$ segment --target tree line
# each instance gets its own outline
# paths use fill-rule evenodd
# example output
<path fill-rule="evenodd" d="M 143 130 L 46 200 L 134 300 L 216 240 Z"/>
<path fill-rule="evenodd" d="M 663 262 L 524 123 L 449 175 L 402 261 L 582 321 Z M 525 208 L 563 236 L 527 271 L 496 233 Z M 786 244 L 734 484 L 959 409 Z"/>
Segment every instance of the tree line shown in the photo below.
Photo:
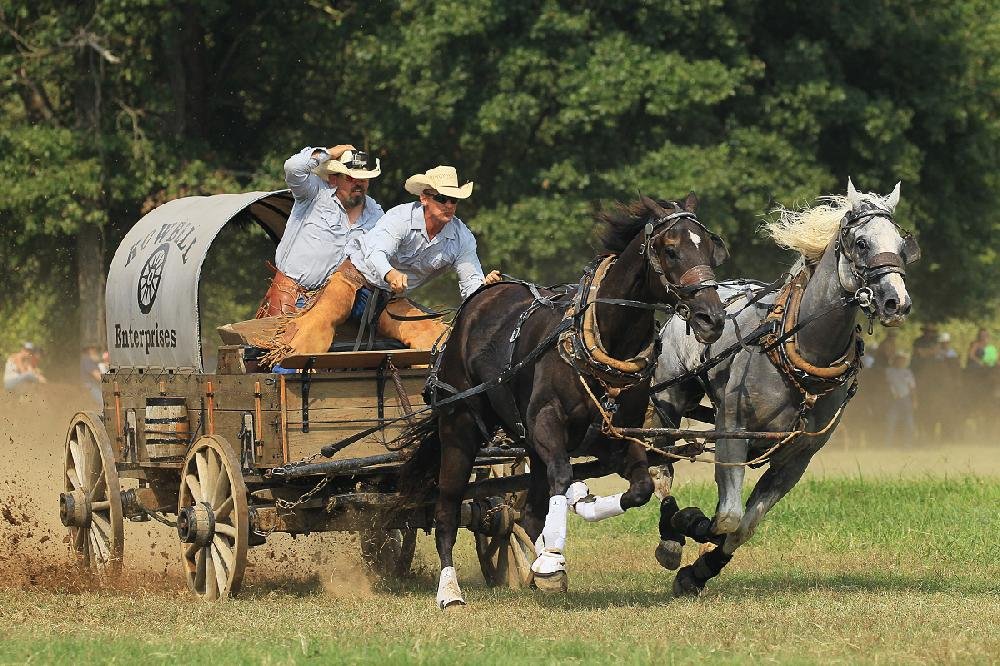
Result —
<path fill-rule="evenodd" d="M 282 160 L 303 146 L 352 142 L 380 156 L 384 171 L 370 191 L 386 208 L 409 199 L 401 186 L 407 176 L 441 163 L 453 165 L 478 188 L 458 213 L 476 231 L 484 263 L 544 284 L 572 280 L 595 250 L 594 211 L 643 193 L 673 199 L 697 191 L 702 221 L 729 240 L 733 257 L 724 274 L 774 278 L 791 259 L 755 233 L 763 215 L 775 204 L 809 203 L 821 194 L 844 192 L 848 175 L 860 189 L 888 193 L 897 180 L 904 182 L 897 222 L 919 234 L 925 259 L 908 270 L 918 317 L 974 317 L 994 311 L 1000 132 L 1000 17 L 990 0 L 807 1 L 715 0 L 443 0 L 367 2 L 228 0 L 85 0 L 78 2 L 0 0 L 0 259 L 6 282 L 0 302 L 0 342 L 7 346 L 25 334 L 72 346 L 103 337 L 103 275 L 120 238 L 143 213 L 176 196 L 282 188 Z M 245 253 L 218 254 L 213 272 L 240 299 L 262 294 L 266 284 L 245 292 Z"/>

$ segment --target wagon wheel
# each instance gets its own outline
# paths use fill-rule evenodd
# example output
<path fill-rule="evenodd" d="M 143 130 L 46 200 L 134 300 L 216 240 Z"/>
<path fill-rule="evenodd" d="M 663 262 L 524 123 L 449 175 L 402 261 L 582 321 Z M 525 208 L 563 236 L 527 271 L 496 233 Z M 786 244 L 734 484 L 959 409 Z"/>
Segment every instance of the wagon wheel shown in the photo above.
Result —
<path fill-rule="evenodd" d="M 79 412 L 73 418 L 66 438 L 63 479 L 65 491 L 60 494 L 60 519 L 69 529 L 71 546 L 80 565 L 88 571 L 106 579 L 116 576 L 121 572 L 123 553 L 123 518 L 119 479 L 110 442 L 99 414 L 92 412 Z"/>
<path fill-rule="evenodd" d="M 415 550 L 416 538 L 416 529 L 392 529 L 388 530 L 368 529 L 359 532 L 359 537 L 363 561 L 378 577 L 387 579 L 404 577 L 409 574 Z"/>
<path fill-rule="evenodd" d="M 507 585 L 514 589 L 526 587 L 530 584 L 532 576 L 530 566 L 535 557 L 534 544 L 519 523 L 527 502 L 527 491 L 519 491 L 503 495 L 503 504 L 490 510 L 507 512 L 506 518 L 511 526 L 509 530 L 497 535 L 475 533 L 476 549 L 485 581 L 490 586 Z M 510 476 L 528 471 L 528 462 L 522 459 L 514 463 L 491 465 L 487 473 L 481 475 L 482 479 Z"/>
<path fill-rule="evenodd" d="M 249 529 L 247 492 L 238 459 L 225 439 L 217 435 L 200 437 L 186 456 L 182 466 L 177 521 L 177 528 L 181 543 L 182 564 L 189 589 L 200 598 L 212 601 L 237 595 L 240 588 L 246 565 Z"/>

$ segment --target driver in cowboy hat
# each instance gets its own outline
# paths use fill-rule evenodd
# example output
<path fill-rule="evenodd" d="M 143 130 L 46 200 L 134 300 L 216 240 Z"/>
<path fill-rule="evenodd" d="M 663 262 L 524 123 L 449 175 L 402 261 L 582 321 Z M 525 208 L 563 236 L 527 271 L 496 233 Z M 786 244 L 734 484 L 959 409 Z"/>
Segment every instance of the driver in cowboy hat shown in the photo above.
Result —
<path fill-rule="evenodd" d="M 459 186 L 455 167 L 439 166 L 408 178 L 404 186 L 406 191 L 417 196 L 419 200 L 393 207 L 368 231 L 352 240 L 347 250 L 348 257 L 334 273 L 312 306 L 289 323 L 281 340 L 289 354 L 326 352 L 333 340 L 337 326 L 352 318 L 360 318 L 367 301 L 377 289 L 391 291 L 395 296 L 379 315 L 376 327 L 380 335 L 398 340 L 412 348 L 430 348 L 447 329 L 443 323 L 429 318 L 413 319 L 425 313 L 402 296 L 451 267 L 457 273 L 461 295 L 464 300 L 483 285 L 499 282 L 501 278 L 498 270 L 484 276 L 477 253 L 476 241 L 471 231 L 455 214 L 459 201 L 467 199 L 474 189 L 472 181 Z"/>
<path fill-rule="evenodd" d="M 257 313 L 257 318 L 290 314 L 304 305 L 306 293 L 320 288 L 343 260 L 345 249 L 350 240 L 373 227 L 384 211 L 376 201 L 367 195 L 370 180 L 380 175 L 380 161 L 348 144 L 325 148 L 305 148 L 284 162 L 285 179 L 294 197 L 294 203 L 282 238 L 276 250 L 275 277 Z"/>

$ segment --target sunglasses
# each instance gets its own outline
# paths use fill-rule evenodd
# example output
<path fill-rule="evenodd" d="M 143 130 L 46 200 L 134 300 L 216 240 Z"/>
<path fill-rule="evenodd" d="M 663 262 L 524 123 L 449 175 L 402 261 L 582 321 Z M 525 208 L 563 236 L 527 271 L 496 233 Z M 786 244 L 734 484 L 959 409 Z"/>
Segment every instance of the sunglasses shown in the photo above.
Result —
<path fill-rule="evenodd" d="M 433 200 L 442 205 L 450 203 L 453 204 L 457 204 L 459 200 L 458 198 L 447 196 L 438 192 L 437 194 L 430 195 Z"/>

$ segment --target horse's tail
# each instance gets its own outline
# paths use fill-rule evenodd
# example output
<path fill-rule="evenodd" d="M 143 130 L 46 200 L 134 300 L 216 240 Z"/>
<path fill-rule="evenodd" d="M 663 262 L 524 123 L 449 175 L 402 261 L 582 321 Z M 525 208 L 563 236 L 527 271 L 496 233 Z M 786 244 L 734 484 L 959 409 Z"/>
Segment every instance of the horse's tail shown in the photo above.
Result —
<path fill-rule="evenodd" d="M 395 445 L 413 449 L 401 468 L 398 485 L 398 489 L 401 505 L 411 507 L 425 504 L 435 498 L 437 489 L 441 458 L 441 443 L 438 428 L 438 415 L 432 414 L 411 425 L 396 438 Z"/>

